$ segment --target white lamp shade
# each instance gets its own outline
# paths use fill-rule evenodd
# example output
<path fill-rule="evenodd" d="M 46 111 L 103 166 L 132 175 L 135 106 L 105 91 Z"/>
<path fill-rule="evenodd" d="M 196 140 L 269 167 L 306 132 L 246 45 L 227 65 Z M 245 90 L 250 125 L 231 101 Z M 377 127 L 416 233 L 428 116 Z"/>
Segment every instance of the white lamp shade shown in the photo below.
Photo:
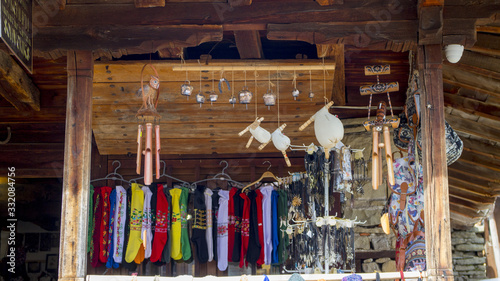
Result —
<path fill-rule="evenodd" d="M 281 132 L 280 128 L 277 128 L 272 134 L 272 141 L 274 145 L 279 151 L 283 151 L 287 149 L 290 145 L 290 139 Z"/>
<path fill-rule="evenodd" d="M 322 147 L 326 150 L 333 148 L 338 142 L 342 140 L 344 134 L 344 130 L 342 122 L 336 117 L 328 112 L 327 108 L 323 108 L 315 114 L 315 119 L 314 126 L 316 138 Z"/>
<path fill-rule="evenodd" d="M 462 56 L 464 51 L 464 47 L 463 45 L 455 44 L 450 44 L 445 47 L 445 53 L 447 60 L 451 63 L 456 63 L 460 60 Z"/>
<path fill-rule="evenodd" d="M 268 143 L 271 139 L 271 133 L 265 129 L 259 126 L 255 129 L 250 128 L 249 130 L 255 139 L 261 143 Z"/>

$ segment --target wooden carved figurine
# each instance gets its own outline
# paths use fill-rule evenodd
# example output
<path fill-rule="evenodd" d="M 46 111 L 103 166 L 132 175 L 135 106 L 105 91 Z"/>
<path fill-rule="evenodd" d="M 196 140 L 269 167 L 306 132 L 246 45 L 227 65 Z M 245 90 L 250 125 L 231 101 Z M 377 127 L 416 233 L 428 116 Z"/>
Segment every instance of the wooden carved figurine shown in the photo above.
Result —
<path fill-rule="evenodd" d="M 395 117 L 389 118 L 391 119 L 386 118 L 386 103 L 382 100 L 378 106 L 376 118 L 374 121 L 365 121 L 363 124 L 367 131 L 372 131 L 373 138 L 372 155 L 372 186 L 374 190 L 378 190 L 378 186 L 382 184 L 382 160 L 381 156 L 383 147 L 385 150 L 385 154 L 387 165 L 388 181 L 390 185 L 394 185 L 395 181 L 393 167 L 392 163 L 393 163 L 391 148 L 391 140 L 389 128 L 397 128 L 399 124 L 399 118 Z M 380 143 L 380 132 L 382 132 L 384 141 Z"/>
<path fill-rule="evenodd" d="M 254 138 L 261 143 L 261 144 L 258 149 L 261 150 L 271 141 L 271 133 L 265 129 L 259 126 L 264 119 L 264 117 L 260 117 L 262 118 L 257 118 L 253 123 L 248 126 L 237 135 L 241 136 L 243 135 L 250 130 L 251 136 L 246 145 L 246 148 L 249 148 Z"/>

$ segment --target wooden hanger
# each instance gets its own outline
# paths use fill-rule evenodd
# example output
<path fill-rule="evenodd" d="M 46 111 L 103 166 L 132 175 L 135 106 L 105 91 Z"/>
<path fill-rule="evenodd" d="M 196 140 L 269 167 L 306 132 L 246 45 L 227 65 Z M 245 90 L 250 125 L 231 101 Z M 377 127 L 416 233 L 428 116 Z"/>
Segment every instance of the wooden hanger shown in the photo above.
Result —
<path fill-rule="evenodd" d="M 250 187 L 260 182 L 262 179 L 267 178 L 271 178 L 275 179 L 280 185 L 282 182 L 282 180 L 274 175 L 273 173 L 269 171 L 269 168 L 272 166 L 270 165 L 268 169 L 268 171 L 264 172 L 261 177 L 257 180 L 244 187 L 242 190 L 242 192 L 244 192 Z M 267 162 L 270 163 L 269 161 L 265 161 L 263 164 Z"/>

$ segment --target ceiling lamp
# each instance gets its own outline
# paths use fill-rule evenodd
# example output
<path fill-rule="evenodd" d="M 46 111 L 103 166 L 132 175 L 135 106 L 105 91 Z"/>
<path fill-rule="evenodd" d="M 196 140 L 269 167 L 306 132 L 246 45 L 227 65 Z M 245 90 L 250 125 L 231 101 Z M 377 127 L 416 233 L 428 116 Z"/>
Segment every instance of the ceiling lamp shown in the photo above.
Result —
<path fill-rule="evenodd" d="M 445 53 L 447 60 L 451 63 L 457 63 L 461 58 L 463 54 L 464 50 L 464 46 L 459 44 L 451 44 L 446 46 L 445 47 Z"/>

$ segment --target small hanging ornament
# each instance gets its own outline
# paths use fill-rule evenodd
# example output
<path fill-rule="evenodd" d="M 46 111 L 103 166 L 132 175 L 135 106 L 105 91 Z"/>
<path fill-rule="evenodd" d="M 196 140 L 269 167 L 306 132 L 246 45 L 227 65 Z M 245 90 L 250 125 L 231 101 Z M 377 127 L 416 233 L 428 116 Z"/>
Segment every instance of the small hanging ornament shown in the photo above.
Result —
<path fill-rule="evenodd" d="M 246 81 L 246 71 L 244 71 L 245 77 L 245 83 L 243 88 L 239 93 L 239 102 L 246 105 L 246 109 L 248 109 L 248 104 L 251 103 L 251 102 L 253 95 L 251 91 L 249 90 L 248 89 Z"/>
<path fill-rule="evenodd" d="M 310 69 L 309 74 L 309 78 L 310 82 L 309 85 L 310 83 L 309 97 L 311 100 L 311 102 L 314 96 L 314 92 L 312 90 L 312 74 Z"/>
<path fill-rule="evenodd" d="M 211 103 L 212 106 L 212 103 L 217 101 L 218 99 L 218 95 L 215 91 L 215 84 L 214 73 L 212 70 L 212 90 L 210 94 L 209 95 L 209 100 Z"/>
<path fill-rule="evenodd" d="M 237 100 L 234 94 L 234 71 L 232 71 L 232 78 L 233 86 L 231 94 L 231 97 L 229 99 L 229 103 L 233 105 L 233 109 L 234 107 L 234 106 L 237 102 Z M 222 95 L 221 85 L 220 87 L 220 82 L 219 81 L 219 89 Z M 228 88 L 229 88 L 229 84 L 226 79 L 226 83 L 228 84 Z M 221 80 L 222 82 L 222 79 Z"/>
<path fill-rule="evenodd" d="M 282 133 L 282 132 L 286 126 L 286 124 L 283 124 L 278 128 L 271 134 L 272 140 L 273 143 L 276 148 L 277 149 L 282 152 L 283 155 L 286 163 L 288 167 L 291 167 L 291 163 L 285 151 L 289 148 L 290 144 L 290 139 Z"/>
<path fill-rule="evenodd" d="M 297 76 L 296 77 L 296 72 L 294 69 L 293 83 L 294 89 L 292 91 L 292 98 L 293 96 L 294 100 L 296 100 L 300 93 L 300 92 L 297 88 L 296 84 L 296 80 Z"/>
<path fill-rule="evenodd" d="M 251 136 L 248 141 L 245 148 L 249 148 L 254 138 L 261 144 L 258 149 L 261 150 L 270 142 L 271 142 L 271 133 L 265 129 L 260 126 L 261 123 L 264 119 L 264 117 L 259 118 L 257 117 L 255 121 L 244 129 L 237 135 L 241 136 L 247 132 L 249 131 L 251 134 Z"/>
<path fill-rule="evenodd" d="M 200 108 L 201 108 L 203 103 L 204 103 L 206 99 L 203 93 L 199 92 L 196 96 L 196 100 L 198 104 L 199 103 L 200 104 Z"/>
<path fill-rule="evenodd" d="M 188 100 L 190 95 L 191 96 L 192 93 L 194 88 L 192 87 L 194 86 L 190 85 L 190 81 L 188 80 L 183 84 L 181 86 L 181 95 L 186 96 Z"/>
<path fill-rule="evenodd" d="M 274 94 L 272 90 L 268 91 L 263 95 L 264 103 L 267 107 L 268 105 L 268 109 L 270 109 L 270 106 L 274 106 L 276 103 L 276 94 Z"/>
<path fill-rule="evenodd" d="M 218 94 L 215 92 L 211 92 L 209 96 L 209 99 L 211 103 L 214 102 L 216 102 L 218 99 Z"/>

